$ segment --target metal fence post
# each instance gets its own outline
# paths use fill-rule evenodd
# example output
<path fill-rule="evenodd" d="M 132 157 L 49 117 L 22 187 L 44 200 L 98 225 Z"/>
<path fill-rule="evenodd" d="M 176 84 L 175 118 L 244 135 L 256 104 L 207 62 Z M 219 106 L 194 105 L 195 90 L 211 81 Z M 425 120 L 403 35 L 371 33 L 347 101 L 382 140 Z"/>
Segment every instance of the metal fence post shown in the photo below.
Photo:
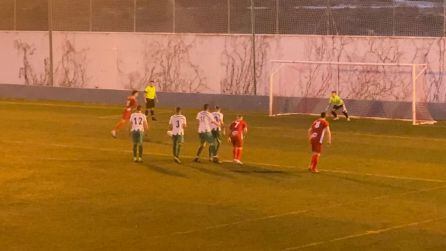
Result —
<path fill-rule="evenodd" d="M 229 35 L 231 32 L 231 22 L 230 24 L 231 20 L 231 4 L 230 0 L 227 0 L 227 9 L 228 7 L 227 16 L 227 31 Z"/>
<path fill-rule="evenodd" d="M 256 69 L 256 21 L 255 14 L 254 9 L 255 11 L 254 4 L 254 0 L 251 0 L 251 23 L 252 43 L 252 54 L 253 74 L 253 94 L 256 95 L 257 95 L 257 88 Z"/>
<path fill-rule="evenodd" d="M 89 31 L 91 32 L 93 27 L 91 26 L 93 26 L 92 22 L 93 10 L 93 0 L 90 0 L 89 3 Z"/>
<path fill-rule="evenodd" d="M 14 0 L 13 18 L 13 29 L 16 30 L 17 30 L 17 0 Z"/>
<path fill-rule="evenodd" d="M 396 34 L 396 6 L 395 1 L 392 1 L 393 6 L 392 11 L 392 36 L 395 36 Z"/>
<path fill-rule="evenodd" d="M 278 29 L 280 28 L 279 23 L 279 0 L 276 0 L 276 7 L 275 5 L 276 11 L 276 17 L 275 24 L 276 22 L 275 29 L 275 33 L 278 34 L 279 34 L 280 30 Z"/>
<path fill-rule="evenodd" d="M 443 36 L 446 36 L 446 0 L 444 0 L 443 3 Z"/>
<path fill-rule="evenodd" d="M 52 1 L 54 0 L 48 0 L 48 23 L 49 43 L 49 77 L 49 84 L 50 86 L 54 86 L 53 71 L 53 3 Z"/>
<path fill-rule="evenodd" d="M 172 0 L 173 4 L 172 2 L 173 8 L 172 7 L 173 11 L 173 25 L 172 30 L 173 28 L 172 32 L 175 33 L 176 31 L 176 0 Z"/>
<path fill-rule="evenodd" d="M 136 16 L 137 4 L 137 0 L 134 0 L 133 3 L 133 32 L 136 32 Z"/>

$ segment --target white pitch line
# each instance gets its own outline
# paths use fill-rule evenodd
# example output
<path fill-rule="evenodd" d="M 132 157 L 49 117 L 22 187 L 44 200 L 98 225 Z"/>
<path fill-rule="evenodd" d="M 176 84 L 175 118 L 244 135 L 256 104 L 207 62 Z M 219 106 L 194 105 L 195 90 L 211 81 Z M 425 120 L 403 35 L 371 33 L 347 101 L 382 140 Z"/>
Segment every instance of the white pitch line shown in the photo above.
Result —
<path fill-rule="evenodd" d="M 10 101 L 4 101 L 0 100 L 0 104 L 22 105 L 39 106 L 58 107 L 63 107 L 72 108 L 70 107 L 79 108 L 83 108 L 87 109 L 92 108 L 105 109 L 116 108 L 119 106 L 117 105 L 98 105 L 84 104 L 86 105 L 78 104 L 65 104 L 49 103 L 25 102 L 27 101 L 22 102 Z"/>
<path fill-rule="evenodd" d="M 238 221 L 229 223 L 219 224 L 202 228 L 193 230 L 181 231 L 170 233 L 166 235 L 151 236 L 148 238 L 160 238 L 170 236 L 180 235 L 184 235 L 211 230 L 223 228 L 231 226 L 239 225 L 247 223 L 254 222 L 271 219 L 284 217 L 287 216 L 297 215 L 309 212 L 309 210 L 301 210 L 299 211 L 295 211 L 282 214 L 273 215 L 245 220 Z"/>
<path fill-rule="evenodd" d="M 439 186 L 441 187 L 428 188 L 395 194 L 388 194 L 374 197 L 363 200 L 351 202 L 343 203 L 339 203 L 326 207 L 319 208 L 315 209 L 301 210 L 288 212 L 280 214 L 272 215 L 256 218 L 228 223 L 220 224 L 203 228 L 193 230 L 181 231 L 172 233 L 165 235 L 152 236 L 148 238 L 159 238 L 178 235 L 192 234 L 194 233 L 223 228 L 231 226 L 239 225 L 252 222 L 256 222 L 266 220 L 284 217 L 289 216 L 298 215 L 306 213 L 330 209 L 338 207 L 346 206 L 351 204 L 360 203 L 365 201 L 383 199 L 392 197 L 397 195 L 402 196 L 438 190 L 446 188 L 446 186 Z M 95 150 L 117 152 L 124 152 L 129 153 L 132 151 L 124 150 L 120 150 L 104 148 L 100 148 L 80 146 L 69 145 L 59 144 L 50 144 L 50 145 L 59 147 L 68 148 L 78 148 L 82 149 Z M 0 140 L 1 141 L 7 143 L 26 144 L 26 142 L 18 141 Z M 151 153 L 152 155 L 161 156 L 171 156 L 166 154 L 155 153 Z M 280 167 L 288 167 L 284 166 L 270 164 L 269 166 Z M 265 163 L 255 163 L 258 165 L 265 165 Z M 44 145 L 48 146 L 48 144 L 37 144 L 40 145 Z M 396 177 L 390 176 L 394 179 Z M 348 172 L 345 174 L 349 174 Z"/>
<path fill-rule="evenodd" d="M 403 176 L 387 175 L 368 173 L 362 173 L 343 170 L 331 169 L 325 169 L 320 172 L 323 173 L 334 173 L 351 175 L 360 176 L 366 176 L 373 177 L 386 178 L 400 180 L 421 181 L 425 182 L 442 183 L 446 183 L 446 180 L 435 179 L 423 178 L 411 177 Z M 251 164 L 265 166 L 284 168 L 291 169 L 296 169 L 307 170 L 307 168 L 301 168 L 293 166 L 281 165 L 271 164 L 267 163 L 253 162 L 246 162 L 244 163 Z"/>
<path fill-rule="evenodd" d="M 97 118 L 102 119 L 118 119 L 122 117 L 122 115 L 118 114 L 113 114 L 115 115 L 110 115 L 100 116 Z M 170 114 L 170 113 L 174 114 L 174 112 L 161 111 L 157 111 L 156 115 L 165 114 Z"/>
<path fill-rule="evenodd" d="M 147 238 L 155 238 L 153 239 L 182 235 L 186 235 L 191 234 L 229 227 L 243 224 L 279 218 L 290 216 L 294 216 L 312 212 L 316 212 L 325 210 L 330 209 L 352 205 L 363 202 L 367 202 L 371 200 L 377 200 L 389 198 L 396 196 L 402 196 L 414 194 L 427 192 L 431 192 L 437 190 L 445 189 L 446 186 L 441 186 L 439 187 L 429 188 L 412 191 L 402 193 L 390 194 L 383 195 L 365 199 L 358 201 L 349 202 L 343 203 L 337 203 L 326 207 L 322 207 L 314 209 L 301 210 L 288 212 L 280 214 L 272 215 L 256 218 L 245 220 L 238 221 L 230 223 L 219 224 L 202 228 L 184 231 L 180 231 L 162 235 L 152 236 Z M 310 244 L 315 244 L 314 242 Z M 316 243 L 319 244 L 319 242 Z"/>
<path fill-rule="evenodd" d="M 100 116 L 97 118 L 102 119 L 110 119 L 114 118 L 112 119 L 117 119 L 121 117 L 123 115 L 119 115 L 115 114 L 116 115 L 112 115 Z"/>
<path fill-rule="evenodd" d="M 387 175 L 376 174 L 370 173 L 360 173 L 348 171 L 332 169 L 333 170 L 325 170 L 322 172 L 336 173 L 354 175 L 366 176 L 373 177 L 385 178 L 394 179 L 404 180 L 421 181 L 439 183 L 446 183 L 446 180 L 435 179 L 423 178 L 419 178 L 403 176 Z"/>
<path fill-rule="evenodd" d="M 326 173 L 331 173 L 370 177 L 385 178 L 399 180 L 415 181 L 437 183 L 446 183 L 446 180 L 423 178 L 401 176 L 387 175 L 368 173 L 362 173 L 343 170 L 331 170 L 327 169 L 321 171 L 321 174 Z M 74 148 L 90 150 L 103 151 L 113 152 L 130 153 L 130 150 L 120 150 L 109 148 L 102 148 L 82 146 L 62 144 L 40 144 L 32 142 L 32 143 L 21 141 L 0 140 L 1 141 L 6 143 L 23 144 L 28 144 L 48 146 L 52 146 L 64 148 Z M 306 168 L 301 168 L 293 166 L 272 164 L 268 163 L 254 162 L 244 162 L 247 164 L 271 167 L 283 168 L 295 170 L 306 170 Z M 151 152 L 147 152 L 148 155 L 160 156 L 165 157 L 171 157 L 170 154 L 157 153 Z M 192 156 L 182 155 L 186 158 L 195 158 Z"/>
<path fill-rule="evenodd" d="M 68 107 L 85 108 L 110 109 L 112 108 L 117 110 L 119 105 L 95 105 L 87 104 L 83 105 L 69 104 L 45 103 L 30 102 L 26 102 L 4 101 L 0 100 L 0 103 L 9 104 L 30 105 L 39 106 L 62 107 Z M 403 139 L 406 140 L 418 140 L 437 141 L 442 142 L 446 141 L 446 139 L 437 138 L 417 137 L 400 136 L 392 135 L 378 135 L 358 133 L 352 133 L 336 132 L 335 134 L 347 134 L 350 136 L 361 136 L 377 138 Z M 121 115 L 110 115 L 108 116 L 101 116 L 98 118 L 102 119 L 115 118 L 119 118 Z M 271 127 L 265 126 L 267 127 L 255 127 L 261 129 L 272 129 L 277 130 L 277 127 Z M 169 112 L 162 111 L 158 111 L 158 114 L 168 114 Z M 296 131 L 306 131 L 303 129 L 299 129 Z M 309 115 L 307 114 L 301 114 L 304 115 Z"/>
<path fill-rule="evenodd" d="M 314 242 L 300 246 L 295 247 L 291 247 L 283 249 L 285 251 L 297 250 L 319 246 L 325 244 L 346 240 L 358 238 L 371 235 L 376 235 L 395 230 L 403 229 L 405 228 L 412 227 L 435 222 L 445 220 L 446 218 L 446 217 L 440 217 L 436 218 L 428 219 L 421 221 L 404 224 L 398 225 L 391 227 L 373 230 L 371 230 L 361 233 L 349 235 L 344 236 L 325 241 Z"/>

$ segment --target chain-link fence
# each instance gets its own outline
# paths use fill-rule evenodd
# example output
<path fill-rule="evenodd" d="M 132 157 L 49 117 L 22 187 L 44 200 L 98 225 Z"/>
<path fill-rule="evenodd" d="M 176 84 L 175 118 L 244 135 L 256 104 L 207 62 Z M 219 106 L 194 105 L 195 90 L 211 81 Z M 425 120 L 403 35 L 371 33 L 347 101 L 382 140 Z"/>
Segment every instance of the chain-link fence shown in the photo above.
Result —
<path fill-rule="evenodd" d="M 141 32 L 192 33 L 281 34 L 366 35 L 407 36 L 443 36 L 446 31 L 446 0 L 426 0 L 422 1 L 412 0 L 0 0 L 0 30 L 48 30 L 48 22 L 52 19 L 54 30 L 71 31 Z"/>

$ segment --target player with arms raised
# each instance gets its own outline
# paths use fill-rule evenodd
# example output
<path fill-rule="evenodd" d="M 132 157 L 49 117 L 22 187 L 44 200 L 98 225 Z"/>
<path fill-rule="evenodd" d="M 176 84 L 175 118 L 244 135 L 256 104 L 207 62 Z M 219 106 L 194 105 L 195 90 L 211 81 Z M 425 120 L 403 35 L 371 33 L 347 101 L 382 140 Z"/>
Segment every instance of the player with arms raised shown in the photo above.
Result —
<path fill-rule="evenodd" d="M 176 113 L 172 116 L 170 117 L 169 126 L 171 131 L 170 132 L 172 136 L 173 150 L 174 161 L 179 164 L 181 164 L 180 155 L 181 147 L 184 141 L 184 130 L 187 126 L 186 116 L 182 115 L 181 107 L 177 107 L 176 109 Z"/>
<path fill-rule="evenodd" d="M 148 129 L 148 125 L 146 116 L 142 113 L 142 108 L 141 106 L 137 106 L 136 110 L 130 117 L 131 129 L 130 129 L 132 137 L 133 145 L 133 161 L 136 162 L 142 162 L 143 150 L 143 144 L 144 132 Z"/>
<path fill-rule="evenodd" d="M 138 95 L 138 91 L 134 90 L 131 94 L 132 95 L 127 98 L 126 106 L 122 115 L 121 119 L 116 125 L 111 132 L 111 134 L 115 139 L 117 135 L 117 131 L 118 131 L 129 121 L 133 111 L 137 108 L 138 105 L 137 100 Z"/>
<path fill-rule="evenodd" d="M 228 139 L 229 142 L 232 143 L 233 147 L 233 161 L 238 164 L 242 165 L 241 159 L 243 148 L 244 138 L 248 131 L 248 127 L 246 122 L 244 120 L 242 115 L 237 115 L 236 120 L 232 122 L 229 128 L 231 133 Z"/>
<path fill-rule="evenodd" d="M 315 173 L 319 172 L 317 167 L 322 150 L 322 143 L 326 134 L 328 138 L 328 144 L 331 144 L 332 139 L 329 124 L 326 119 L 326 112 L 322 112 L 320 118 L 314 121 L 308 131 L 308 137 L 311 144 L 312 150 L 312 156 L 309 168 L 309 171 Z"/>

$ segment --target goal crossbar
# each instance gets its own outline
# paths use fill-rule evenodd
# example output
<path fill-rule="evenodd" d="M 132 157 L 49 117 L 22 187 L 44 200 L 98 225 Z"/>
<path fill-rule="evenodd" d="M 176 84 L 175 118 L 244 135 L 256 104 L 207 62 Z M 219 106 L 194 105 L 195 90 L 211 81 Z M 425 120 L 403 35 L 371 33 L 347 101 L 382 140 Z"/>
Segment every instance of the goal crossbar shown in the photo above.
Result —
<path fill-rule="evenodd" d="M 276 63 L 281 63 L 285 64 L 289 63 L 291 64 L 295 63 L 314 64 L 343 65 L 364 66 L 415 66 L 426 66 L 427 68 L 427 64 L 423 64 L 403 63 L 384 63 L 364 62 L 349 62 L 329 61 L 314 61 L 284 60 L 271 60 L 271 62 Z"/>
<path fill-rule="evenodd" d="M 329 61 L 316 61 L 294 60 L 270 60 L 271 63 L 278 63 L 282 65 L 276 69 L 271 68 L 271 72 L 269 78 L 269 84 L 270 88 L 269 101 L 270 101 L 269 108 L 269 115 L 272 116 L 273 114 L 273 90 L 274 86 L 273 84 L 274 80 L 274 76 L 280 71 L 285 64 L 306 64 L 329 65 L 339 65 L 362 66 L 383 66 L 406 67 L 410 67 L 412 72 L 412 86 L 413 90 L 412 105 L 412 121 L 414 125 L 418 124 L 417 121 L 416 108 L 417 110 L 416 97 L 416 82 L 420 76 L 426 72 L 428 65 L 425 63 L 386 63 L 364 62 L 351 62 Z"/>

